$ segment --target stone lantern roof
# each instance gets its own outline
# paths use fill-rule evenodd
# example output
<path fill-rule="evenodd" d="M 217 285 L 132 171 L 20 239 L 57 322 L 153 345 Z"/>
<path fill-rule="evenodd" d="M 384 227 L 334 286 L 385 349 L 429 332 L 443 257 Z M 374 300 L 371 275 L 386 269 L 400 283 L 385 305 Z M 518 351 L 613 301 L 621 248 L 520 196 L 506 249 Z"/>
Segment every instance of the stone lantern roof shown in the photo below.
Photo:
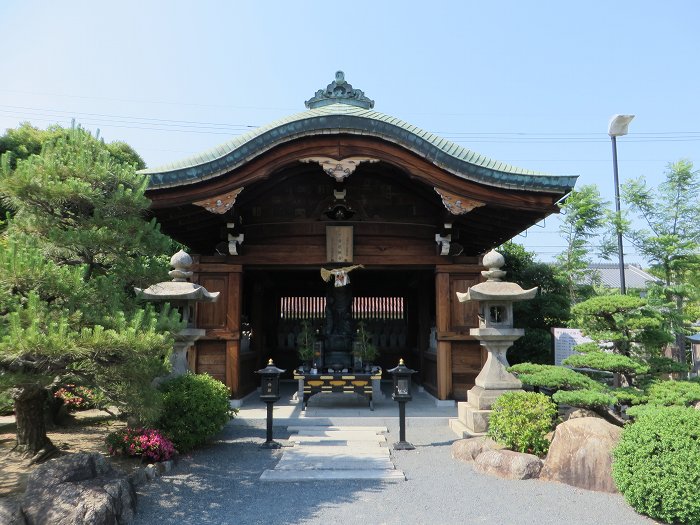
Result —
<path fill-rule="evenodd" d="M 483 257 L 483 264 L 488 270 L 480 272 L 488 280 L 478 284 L 469 288 L 465 293 L 457 292 L 459 302 L 474 301 L 521 301 L 531 299 L 535 297 L 537 293 L 537 287 L 525 291 L 518 283 L 506 282 L 501 280 L 507 272 L 500 269 L 505 263 L 504 257 L 493 249 Z"/>
<path fill-rule="evenodd" d="M 193 274 L 190 270 L 193 262 L 191 256 L 182 250 L 172 256 L 170 262 L 174 269 L 168 273 L 173 279 L 172 281 L 162 282 L 152 285 L 145 289 L 135 288 L 134 289 L 138 297 L 151 301 L 191 301 L 214 302 L 218 299 L 220 292 L 210 292 L 200 285 L 186 281 Z"/>

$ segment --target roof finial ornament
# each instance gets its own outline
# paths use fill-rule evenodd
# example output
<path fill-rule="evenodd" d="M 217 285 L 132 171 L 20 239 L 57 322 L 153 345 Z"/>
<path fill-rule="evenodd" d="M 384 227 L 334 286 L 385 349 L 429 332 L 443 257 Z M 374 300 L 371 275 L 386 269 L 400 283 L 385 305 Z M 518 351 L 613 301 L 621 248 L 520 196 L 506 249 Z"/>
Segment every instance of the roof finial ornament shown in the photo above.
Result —
<path fill-rule="evenodd" d="M 312 109 L 336 103 L 340 103 L 360 107 L 366 109 L 370 109 L 374 107 L 374 101 L 365 96 L 364 92 L 358 89 L 354 89 L 345 79 L 344 72 L 339 70 L 335 74 L 335 80 L 327 86 L 325 90 L 319 89 L 312 98 L 304 102 L 307 108 Z"/>

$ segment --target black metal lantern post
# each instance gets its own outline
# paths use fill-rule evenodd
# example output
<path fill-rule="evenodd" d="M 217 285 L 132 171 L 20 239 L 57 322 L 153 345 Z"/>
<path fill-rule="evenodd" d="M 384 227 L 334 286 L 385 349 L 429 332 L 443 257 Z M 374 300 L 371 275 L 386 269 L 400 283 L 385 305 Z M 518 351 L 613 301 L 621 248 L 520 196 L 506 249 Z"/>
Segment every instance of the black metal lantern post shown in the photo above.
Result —
<path fill-rule="evenodd" d="M 274 364 L 272 359 L 269 359 L 267 367 L 255 372 L 262 375 L 261 386 L 261 400 L 265 402 L 267 406 L 267 428 L 266 441 L 260 446 L 263 448 L 279 448 L 282 446 L 273 440 L 272 436 L 273 418 L 273 403 L 280 399 L 279 388 L 279 380 L 280 376 L 285 370 L 277 368 Z"/>
<path fill-rule="evenodd" d="M 400 430 L 399 441 L 392 446 L 396 450 L 413 450 L 415 447 L 405 439 L 405 404 L 412 399 L 411 390 L 411 376 L 415 371 L 405 366 L 403 359 L 400 359 L 398 366 L 387 371 L 393 375 L 393 391 L 392 398 L 399 403 Z"/>

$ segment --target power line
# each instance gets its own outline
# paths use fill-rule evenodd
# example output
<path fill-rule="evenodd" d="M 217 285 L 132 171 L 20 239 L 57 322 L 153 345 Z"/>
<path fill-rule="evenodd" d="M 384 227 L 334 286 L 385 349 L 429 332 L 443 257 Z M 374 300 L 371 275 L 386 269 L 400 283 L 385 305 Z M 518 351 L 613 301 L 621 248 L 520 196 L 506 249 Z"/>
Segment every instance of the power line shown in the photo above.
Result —
<path fill-rule="evenodd" d="M 30 118 L 41 120 L 76 118 L 88 117 L 89 121 L 84 124 L 103 126 L 108 125 L 115 127 L 156 131 L 169 131 L 216 135 L 240 133 L 259 127 L 253 124 L 230 123 L 183 120 L 84 112 L 73 112 L 53 109 L 8 105 L 0 105 L 0 112 L 7 116 L 21 119 Z M 542 143 L 547 144 L 556 143 L 600 143 L 609 141 L 607 134 L 582 132 L 572 133 L 498 132 L 457 132 L 439 131 L 433 133 L 443 138 L 459 142 L 480 143 L 526 143 L 531 144 Z M 700 131 L 679 131 L 675 132 L 654 132 L 630 133 L 625 142 L 689 142 L 700 141 Z"/>

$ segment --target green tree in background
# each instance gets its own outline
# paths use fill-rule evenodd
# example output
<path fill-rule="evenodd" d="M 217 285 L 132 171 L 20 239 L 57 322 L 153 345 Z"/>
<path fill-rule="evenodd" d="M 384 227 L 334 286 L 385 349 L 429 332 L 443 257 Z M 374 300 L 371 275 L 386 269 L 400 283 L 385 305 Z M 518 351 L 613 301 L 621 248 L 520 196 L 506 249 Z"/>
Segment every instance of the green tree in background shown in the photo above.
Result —
<path fill-rule="evenodd" d="M 143 287 L 167 279 L 167 256 L 172 250 L 171 240 L 160 232 L 156 222 L 144 220 L 149 202 L 144 196 L 147 180 L 137 173 L 127 148 L 104 144 L 83 129 L 54 129 L 55 135 L 41 143 L 41 153 L 33 154 L 34 142 L 29 142 L 28 155 L 11 163 L 12 154 L 3 155 L 0 176 L 0 194 L 5 205 L 14 212 L 3 235 L 4 248 L 0 253 L 0 390 L 12 392 L 17 420 L 17 449 L 40 461 L 55 450 L 47 436 L 42 413 L 48 384 L 69 379 L 100 388 L 110 400 L 128 412 L 146 420 L 158 417 L 158 392 L 152 386 L 152 379 L 165 373 L 172 344 L 171 332 L 180 326 L 178 315 L 166 309 L 160 314 L 135 302 L 133 286 Z M 33 127 L 21 129 L 33 137 Z"/>
<path fill-rule="evenodd" d="M 520 363 L 525 361 L 544 364 L 552 362 L 552 343 L 551 328 L 566 326 L 569 318 L 570 304 L 567 285 L 553 266 L 534 261 L 534 254 L 527 252 L 523 246 L 510 242 L 497 249 L 505 258 L 504 270 L 508 272 L 505 279 L 519 284 L 525 289 L 538 287 L 538 293 L 535 299 L 514 303 L 514 327 L 525 328 L 525 335 L 516 341 L 508 354 L 508 359 L 511 364 Z"/>
<path fill-rule="evenodd" d="M 566 244 L 565 250 L 556 257 L 559 272 L 566 283 L 571 303 L 578 302 L 581 298 L 581 285 L 586 279 L 590 262 L 591 242 L 605 223 L 606 219 L 605 211 L 608 204 L 601 197 L 596 185 L 586 185 L 572 191 L 561 206 L 561 218 L 560 233 Z"/>
<path fill-rule="evenodd" d="M 642 219 L 644 226 L 639 228 L 627 225 L 626 235 L 641 254 L 652 264 L 650 272 L 662 279 L 663 283 L 650 289 L 650 302 L 665 311 L 675 336 L 674 359 L 679 362 L 686 362 L 684 335 L 687 323 L 695 320 L 696 307 L 687 308 L 689 302 L 697 301 L 699 292 L 697 285 L 697 275 L 700 269 L 700 170 L 693 170 L 693 165 L 688 159 L 669 164 L 663 182 L 656 188 L 649 187 L 644 177 L 625 182 L 622 187 L 623 198 L 631 210 Z"/>

